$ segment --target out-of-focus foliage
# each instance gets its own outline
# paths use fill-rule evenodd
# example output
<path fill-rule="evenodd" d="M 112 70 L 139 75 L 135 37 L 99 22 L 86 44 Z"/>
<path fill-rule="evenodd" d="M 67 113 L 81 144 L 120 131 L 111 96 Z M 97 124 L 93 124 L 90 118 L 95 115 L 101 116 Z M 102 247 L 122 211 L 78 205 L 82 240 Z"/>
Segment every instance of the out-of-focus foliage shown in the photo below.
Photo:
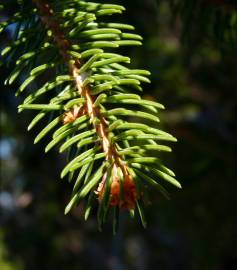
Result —
<path fill-rule="evenodd" d="M 236 161 L 237 131 L 236 119 L 237 95 L 236 91 L 237 81 L 237 46 L 217 46 L 216 37 L 204 32 L 201 39 L 193 39 L 184 43 L 180 41 L 184 28 L 179 14 L 174 22 L 174 15 L 167 1 L 151 0 L 147 1 L 137 0 L 135 6 L 133 1 L 126 1 L 127 11 L 124 21 L 135 25 L 137 31 L 144 36 L 144 49 L 138 48 L 126 51 L 134 60 L 131 65 L 148 68 L 152 73 L 152 84 L 143 91 L 147 98 L 158 100 L 166 105 L 166 111 L 162 116 L 162 120 L 168 130 L 178 137 L 179 141 L 174 150 L 172 159 L 166 156 L 163 157 L 177 173 L 177 178 L 181 180 L 183 187 L 183 192 L 174 193 L 170 202 L 154 194 L 152 199 L 153 203 L 148 209 L 148 229 L 144 230 L 129 220 L 125 213 L 122 217 L 118 234 L 114 239 L 106 227 L 103 233 L 97 232 L 95 219 L 91 218 L 86 225 L 83 221 L 82 205 L 73 211 L 72 217 L 64 217 L 62 213 L 70 188 L 66 183 L 59 183 L 56 179 L 63 162 L 57 154 L 53 152 L 45 158 L 40 150 L 41 146 L 31 146 L 35 133 L 25 135 L 25 117 L 18 117 L 15 108 L 17 107 L 12 88 L 1 87 L 1 168 L 1 191 L 0 195 L 2 246 L 5 250 L 4 263 L 13 270 L 24 269 L 116 269 L 144 269 L 231 270 L 237 268 L 237 234 L 236 191 L 237 185 Z M 194 38 L 200 36 L 196 28 L 190 21 L 190 31 Z M 0 76 L 6 77 L 7 70 L 1 70 Z M 208 23 L 213 24 L 211 18 Z M 1 40 L 8 38 L 1 36 Z M 220 5 L 218 9 L 224 8 Z"/>
<path fill-rule="evenodd" d="M 213 43 L 219 48 L 228 50 L 232 48 L 236 48 L 237 32 L 237 14 L 236 16 L 237 5 L 236 1 L 222 0 L 170 0 L 171 5 L 173 14 L 177 14 L 177 16 L 180 16 L 182 25 L 182 38 L 186 45 L 191 46 L 198 47 L 204 43 Z"/>

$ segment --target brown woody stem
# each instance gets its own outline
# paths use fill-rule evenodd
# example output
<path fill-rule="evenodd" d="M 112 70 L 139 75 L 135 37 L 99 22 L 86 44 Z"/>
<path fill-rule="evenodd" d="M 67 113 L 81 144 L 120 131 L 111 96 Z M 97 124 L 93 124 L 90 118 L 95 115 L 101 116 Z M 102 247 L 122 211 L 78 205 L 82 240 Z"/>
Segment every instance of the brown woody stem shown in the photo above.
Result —
<path fill-rule="evenodd" d="M 128 170 L 126 166 L 119 155 L 115 145 L 110 141 L 107 130 L 108 126 L 106 120 L 101 113 L 99 108 L 94 106 L 94 97 L 90 93 L 90 86 L 83 87 L 80 72 L 81 62 L 77 59 L 72 59 L 68 52 L 71 46 L 70 41 L 66 39 L 65 35 L 60 27 L 59 22 L 55 17 L 53 9 L 50 6 L 45 0 L 33 0 L 40 13 L 41 20 L 45 24 L 47 28 L 51 30 L 53 38 L 59 49 L 60 53 L 65 61 L 68 65 L 70 73 L 74 78 L 76 86 L 81 96 L 85 98 L 86 101 L 84 113 L 86 113 L 90 116 L 91 122 L 96 129 L 97 133 L 101 140 L 101 145 L 103 150 L 106 154 L 106 159 L 112 161 L 116 167 L 120 167 L 122 171 L 124 176 L 129 175 Z M 73 63 L 69 60 L 74 60 Z"/>

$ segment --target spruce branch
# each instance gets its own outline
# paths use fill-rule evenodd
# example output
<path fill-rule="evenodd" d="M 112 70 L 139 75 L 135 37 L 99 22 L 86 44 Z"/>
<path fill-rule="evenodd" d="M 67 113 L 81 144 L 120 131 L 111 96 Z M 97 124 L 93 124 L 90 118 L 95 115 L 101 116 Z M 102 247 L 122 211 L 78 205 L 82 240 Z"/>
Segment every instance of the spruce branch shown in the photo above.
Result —
<path fill-rule="evenodd" d="M 138 94 L 130 92 L 142 91 L 141 82 L 149 83 L 149 71 L 132 69 L 126 65 L 131 62 L 129 58 L 113 52 L 121 46 L 140 45 L 142 39 L 139 35 L 126 32 L 135 30 L 132 26 L 113 22 L 111 23 L 101 21 L 101 17 L 124 12 L 124 7 L 118 5 L 100 4 L 76 0 L 71 1 L 67 0 L 62 1 L 32 0 L 32 4 L 26 1 L 18 5 L 19 11 L 11 16 L 7 21 L 1 23 L 0 30 L 4 31 L 13 23 L 17 24 L 15 32 L 15 38 L 10 46 L 4 48 L 1 53 L 7 64 L 15 63 L 15 67 L 6 81 L 9 85 L 22 77 L 27 77 L 17 91 L 17 95 L 23 92 L 29 92 L 19 110 L 40 110 L 28 127 L 29 131 L 51 112 L 50 121 L 35 139 L 35 144 L 43 139 L 47 134 L 52 133 L 52 138 L 45 149 L 46 153 L 60 143 L 59 152 L 68 151 L 70 160 L 61 173 L 63 179 L 67 174 L 70 182 L 75 182 L 71 199 L 65 210 L 66 214 L 83 198 L 88 197 L 88 203 L 85 213 L 85 220 L 89 217 L 94 201 L 98 200 L 98 221 L 100 229 L 107 218 L 110 209 L 114 211 L 114 230 L 117 225 L 118 209 L 128 209 L 132 215 L 137 206 L 143 225 L 146 224 L 142 207 L 143 201 L 143 195 L 147 186 L 156 188 L 167 197 L 168 193 L 160 181 L 161 179 L 179 188 L 181 187 L 172 171 L 162 164 L 158 156 L 161 151 L 170 152 L 171 148 L 158 142 L 163 141 L 177 141 L 173 136 L 157 128 L 154 124 L 159 123 L 158 113 L 160 109 L 164 109 L 163 105 L 153 101 L 143 100 Z M 54 79 L 45 83 L 38 89 L 30 87 L 43 74 L 50 71 Z M 47 103 L 33 103 L 39 100 Z"/>

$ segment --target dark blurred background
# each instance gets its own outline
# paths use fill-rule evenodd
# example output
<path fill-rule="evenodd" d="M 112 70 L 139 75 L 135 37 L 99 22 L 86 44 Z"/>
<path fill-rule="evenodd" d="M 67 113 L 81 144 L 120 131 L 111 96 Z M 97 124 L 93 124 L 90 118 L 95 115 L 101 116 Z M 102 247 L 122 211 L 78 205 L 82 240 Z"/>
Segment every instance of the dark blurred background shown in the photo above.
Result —
<path fill-rule="evenodd" d="M 146 209 L 148 228 L 143 230 L 138 217 L 132 221 L 126 213 L 121 214 L 120 227 L 116 237 L 112 236 L 111 223 L 107 225 L 102 233 L 98 232 L 95 213 L 86 223 L 83 218 L 83 202 L 67 216 L 63 214 L 66 203 L 70 196 L 71 186 L 65 181 L 59 179 L 60 171 L 65 163 L 65 158 L 55 151 L 45 155 L 43 150 L 46 140 L 40 145 L 33 145 L 33 139 L 38 129 L 27 133 L 26 128 L 32 116 L 30 113 L 17 114 L 17 106 L 22 100 L 13 95 L 18 84 L 8 88 L 2 84 L 9 71 L 6 67 L 0 69 L 1 107 L 1 133 L 0 148 L 1 170 L 0 199 L 0 270 L 7 270 L 77 270 L 83 269 L 144 270 L 158 269 L 167 270 L 237 270 L 237 213 L 236 209 L 237 175 L 236 149 L 237 139 L 236 111 L 237 107 L 237 16 L 236 1 L 212 0 L 163 1 L 159 0 L 136 0 L 132 1 L 108 1 L 126 5 L 127 12 L 116 20 L 134 24 L 137 32 L 144 36 L 144 47 L 124 50 L 132 59 L 132 66 L 139 68 L 146 68 L 152 72 L 152 84 L 144 87 L 144 98 L 157 100 L 166 106 L 166 111 L 161 113 L 162 127 L 177 137 L 179 142 L 173 145 L 173 153 L 162 156 L 166 163 L 176 172 L 177 178 L 182 184 L 183 190 L 177 191 L 171 187 L 172 200 L 168 201 L 156 193 L 150 195 L 151 203 Z M 8 36 L 1 34 L 1 47 Z"/>

